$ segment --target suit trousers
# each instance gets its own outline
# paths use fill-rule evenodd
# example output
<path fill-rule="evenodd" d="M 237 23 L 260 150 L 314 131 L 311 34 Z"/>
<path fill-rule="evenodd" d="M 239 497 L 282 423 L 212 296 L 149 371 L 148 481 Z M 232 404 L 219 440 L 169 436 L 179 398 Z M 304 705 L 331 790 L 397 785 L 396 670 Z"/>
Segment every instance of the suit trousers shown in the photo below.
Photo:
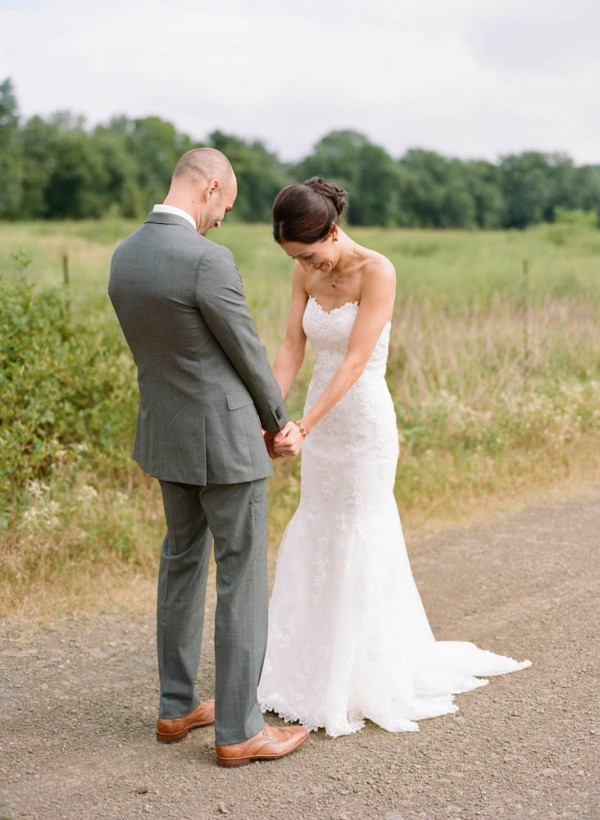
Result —
<path fill-rule="evenodd" d="M 216 566 L 217 603 L 215 618 L 215 736 L 217 745 L 241 742 L 257 734 L 265 724 L 257 699 L 257 691 L 266 649 L 268 600 L 267 569 L 267 479 L 247 483 L 199 486 L 160 481 L 168 531 L 162 546 L 159 572 L 157 606 L 157 642 L 160 689 L 159 716 L 165 718 L 178 718 L 194 710 L 200 701 L 196 686 L 202 639 L 209 560 L 213 541 Z"/>

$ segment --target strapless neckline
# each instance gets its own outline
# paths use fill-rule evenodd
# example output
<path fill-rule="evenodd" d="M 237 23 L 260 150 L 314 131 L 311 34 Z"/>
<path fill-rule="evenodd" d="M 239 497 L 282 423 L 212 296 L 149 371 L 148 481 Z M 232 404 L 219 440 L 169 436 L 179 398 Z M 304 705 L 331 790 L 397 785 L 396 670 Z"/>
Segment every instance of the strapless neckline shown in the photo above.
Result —
<path fill-rule="evenodd" d="M 323 314 L 328 315 L 335 313 L 344 309 L 345 308 L 350 306 L 358 308 L 360 303 L 357 301 L 348 301 L 339 306 L 333 308 L 329 310 L 325 309 L 315 297 L 309 294 L 309 301 L 312 301 Z"/>

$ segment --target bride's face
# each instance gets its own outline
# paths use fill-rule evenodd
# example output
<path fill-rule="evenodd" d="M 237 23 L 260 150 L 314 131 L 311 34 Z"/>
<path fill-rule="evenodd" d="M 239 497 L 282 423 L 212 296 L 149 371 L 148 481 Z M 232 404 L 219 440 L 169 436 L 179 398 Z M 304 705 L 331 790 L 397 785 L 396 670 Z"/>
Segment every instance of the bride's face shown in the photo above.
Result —
<path fill-rule="evenodd" d="M 308 244 L 297 242 L 284 241 L 280 243 L 283 250 L 292 258 L 299 262 L 303 269 L 308 272 L 315 270 L 327 273 L 331 272 L 339 260 L 340 251 L 339 246 L 331 232 L 326 238 L 317 242 Z"/>

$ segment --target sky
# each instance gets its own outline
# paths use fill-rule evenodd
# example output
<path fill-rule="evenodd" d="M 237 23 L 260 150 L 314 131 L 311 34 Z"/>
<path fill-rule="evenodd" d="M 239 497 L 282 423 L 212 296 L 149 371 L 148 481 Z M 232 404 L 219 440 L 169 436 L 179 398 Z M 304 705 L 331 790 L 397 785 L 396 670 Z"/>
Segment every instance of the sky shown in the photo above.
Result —
<path fill-rule="evenodd" d="M 399 159 L 409 148 L 425 148 L 449 156 L 495 160 L 505 155 L 530 150 L 566 153 L 578 164 L 600 163 L 600 0 L 301 0 L 0 0 L 0 81 L 12 78 L 22 119 L 67 110 L 84 117 L 90 127 L 118 115 L 163 117 L 200 144 L 216 129 L 247 139 L 260 140 L 285 162 L 308 156 L 317 141 L 333 130 L 355 129 Z"/>

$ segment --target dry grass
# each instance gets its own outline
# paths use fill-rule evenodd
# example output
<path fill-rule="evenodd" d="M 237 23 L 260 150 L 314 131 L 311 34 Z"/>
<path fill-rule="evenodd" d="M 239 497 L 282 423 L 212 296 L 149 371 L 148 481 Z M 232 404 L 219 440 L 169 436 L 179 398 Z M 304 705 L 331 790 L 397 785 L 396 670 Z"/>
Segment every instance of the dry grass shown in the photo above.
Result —
<path fill-rule="evenodd" d="M 489 233 L 356 230 L 356 239 L 389 255 L 398 270 L 398 292 L 387 376 L 398 413 L 401 450 L 396 489 L 403 520 L 410 538 L 420 531 L 512 509 L 543 492 L 573 493 L 598 476 L 600 449 L 600 232 L 556 225 L 526 231 Z M 146 607 L 154 594 L 154 580 L 163 525 L 158 489 L 133 469 L 114 483 L 81 473 L 67 481 L 57 473 L 47 487 L 32 486 L 18 516 L 2 511 L 11 524 L 0 532 L 6 564 L 5 594 L 0 611 L 43 613 L 109 606 Z M 115 243 L 134 226 L 122 222 L 62 224 L 0 225 L 0 268 L 10 275 L 26 275 L 43 285 L 62 282 L 62 253 L 69 253 L 73 309 L 80 319 L 94 309 L 118 330 L 105 294 L 110 257 Z M 289 293 L 289 261 L 272 242 L 267 226 L 230 225 L 213 237 L 230 246 L 236 255 L 256 323 L 272 358 L 283 336 Z M 273 558 L 284 528 L 298 501 L 298 462 L 279 462 L 270 485 L 270 547 Z M 287 402 L 292 416 L 300 412 L 310 371 L 310 357 Z"/>

